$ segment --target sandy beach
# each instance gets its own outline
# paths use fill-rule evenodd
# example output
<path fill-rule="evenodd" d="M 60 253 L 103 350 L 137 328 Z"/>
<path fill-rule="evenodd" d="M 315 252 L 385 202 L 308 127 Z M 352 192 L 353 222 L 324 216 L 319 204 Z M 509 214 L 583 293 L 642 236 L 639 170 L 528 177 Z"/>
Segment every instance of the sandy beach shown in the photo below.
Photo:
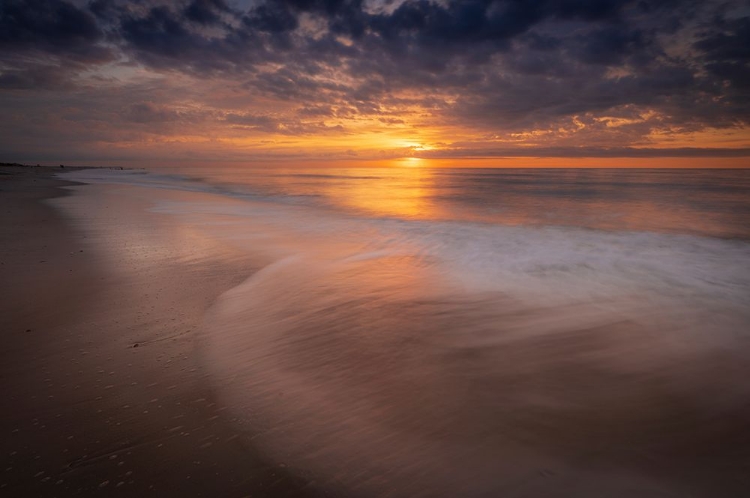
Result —
<path fill-rule="evenodd" d="M 82 186 L 55 178 L 58 168 L 4 167 L 0 171 L 0 304 L 0 328 L 3 332 L 0 384 L 4 406 L 0 413 L 0 459 L 0 495 L 5 497 L 114 495 L 119 496 L 312 496 L 311 485 L 302 478 L 292 477 L 282 461 L 266 461 L 234 432 L 233 421 L 213 396 L 198 365 L 197 333 L 204 311 L 218 295 L 253 273 L 253 262 L 226 247 L 207 247 L 190 241 L 190 233 L 180 234 L 159 215 L 133 208 L 132 199 L 104 192 L 114 187 Z M 73 197 L 70 188 L 80 189 Z"/>
<path fill-rule="evenodd" d="M 319 496 L 414 498 L 423 497 L 667 498 L 747 497 L 750 396 L 747 338 L 748 245 L 741 240 L 646 231 L 638 232 L 385 218 L 320 202 L 327 187 L 345 180 L 350 188 L 333 187 L 330 200 L 360 199 L 356 185 L 418 185 L 425 198 L 424 181 L 401 172 L 395 178 L 345 173 L 254 173 L 243 186 L 151 171 L 82 170 L 61 176 L 58 168 L 4 166 L 0 171 L 0 330 L 4 331 L 0 375 L 5 408 L 0 411 L 0 497 L 132 496 L 302 497 Z M 471 174 L 431 178 L 470 200 L 477 194 Z M 250 188 L 275 182 L 285 188 L 274 196 Z M 388 188 L 398 207 L 413 206 L 398 188 Z M 733 234 L 741 222 L 728 215 L 719 233 Z M 667 227 L 695 224 L 685 212 Z"/>

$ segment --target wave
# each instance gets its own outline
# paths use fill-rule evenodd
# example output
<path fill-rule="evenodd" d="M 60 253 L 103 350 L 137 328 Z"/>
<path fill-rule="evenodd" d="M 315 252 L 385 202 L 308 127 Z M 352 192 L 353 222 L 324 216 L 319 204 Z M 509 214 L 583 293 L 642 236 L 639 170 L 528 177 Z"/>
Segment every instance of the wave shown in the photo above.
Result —
<path fill-rule="evenodd" d="M 700 486 L 741 475 L 740 462 L 731 458 L 749 434 L 744 421 L 750 413 L 746 338 L 736 336 L 748 326 L 747 320 L 737 316 L 714 316 L 677 307 L 663 308 L 634 298 L 554 306 L 528 303 L 502 293 L 468 292 L 435 271 L 429 259 L 386 255 L 327 262 L 297 256 L 272 264 L 220 298 L 206 320 L 206 366 L 224 402 L 245 425 L 249 439 L 274 458 L 313 477 L 322 487 L 353 496 L 680 496 L 689 491 L 700 497 Z M 720 453 L 700 446 L 705 441 L 726 444 Z"/>
<path fill-rule="evenodd" d="M 699 237 L 442 223 L 368 221 L 327 218 L 316 212 L 244 206 L 232 211 L 234 218 L 262 220 L 263 233 L 282 233 L 278 241 L 264 240 L 281 258 L 220 298 L 206 321 L 206 364 L 215 386 L 235 416 L 244 421 L 251 441 L 278 460 L 313 476 L 318 484 L 348 496 L 681 496 L 687 492 L 710 496 L 718 482 L 741 475 L 738 462 L 727 456 L 743 449 L 732 441 L 748 437 L 744 422 L 749 406 L 747 347 L 748 245 Z M 726 444 L 727 452 L 699 448 L 703 441 Z"/>
<path fill-rule="evenodd" d="M 238 420 L 248 441 L 326 490 L 346 496 L 378 497 L 503 496 L 717 496 L 746 496 L 750 405 L 750 309 L 750 245 L 746 241 L 642 232 L 609 232 L 580 228 L 510 226 L 482 223 L 365 218 L 344 212 L 264 199 L 236 198 L 214 190 L 215 197 L 164 199 L 152 209 L 172 216 L 208 237 L 225 240 L 250 253 L 263 255 L 270 264 L 221 296 L 206 317 L 201 342 L 205 369 L 221 400 Z"/>

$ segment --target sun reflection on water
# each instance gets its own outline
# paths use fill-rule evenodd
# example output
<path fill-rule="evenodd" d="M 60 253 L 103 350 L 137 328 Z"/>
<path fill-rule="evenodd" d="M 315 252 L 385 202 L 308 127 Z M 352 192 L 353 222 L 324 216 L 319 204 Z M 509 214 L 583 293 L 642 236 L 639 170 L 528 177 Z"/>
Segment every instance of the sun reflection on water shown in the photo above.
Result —
<path fill-rule="evenodd" d="M 353 181 L 329 186 L 326 190 L 325 195 L 335 199 L 336 203 L 360 211 L 364 211 L 379 216 L 411 218 L 435 218 L 439 207 L 434 203 L 435 182 L 433 170 L 417 167 L 422 159 L 416 158 L 409 158 L 404 161 L 411 167 L 384 169 L 377 172 L 379 177 L 377 181 Z M 368 173 L 373 175 L 373 170 Z"/>

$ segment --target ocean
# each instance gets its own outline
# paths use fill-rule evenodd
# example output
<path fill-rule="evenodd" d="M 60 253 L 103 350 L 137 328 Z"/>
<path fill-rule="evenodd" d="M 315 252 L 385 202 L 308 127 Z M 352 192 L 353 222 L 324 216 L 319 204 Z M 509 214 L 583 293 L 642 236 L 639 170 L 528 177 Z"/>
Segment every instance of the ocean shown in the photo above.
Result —
<path fill-rule="evenodd" d="M 65 176 L 82 182 L 148 190 L 150 210 L 168 217 L 198 236 L 217 240 L 254 256 L 262 268 L 219 297 L 205 318 L 201 341 L 206 377 L 251 444 L 335 495 L 411 497 L 455 496 L 746 496 L 750 488 L 750 200 L 750 170 L 618 170 L 610 169 L 498 170 L 401 168 L 387 169 L 240 169 L 209 167 L 145 171 L 82 170 Z"/>

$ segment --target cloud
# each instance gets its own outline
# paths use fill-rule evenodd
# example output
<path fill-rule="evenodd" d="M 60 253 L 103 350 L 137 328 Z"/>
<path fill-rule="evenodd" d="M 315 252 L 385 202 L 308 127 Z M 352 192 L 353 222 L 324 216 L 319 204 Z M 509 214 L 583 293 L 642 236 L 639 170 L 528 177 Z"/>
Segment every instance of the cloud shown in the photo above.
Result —
<path fill-rule="evenodd" d="M 246 127 L 255 128 L 267 131 L 273 131 L 278 128 L 279 124 L 276 120 L 269 116 L 263 115 L 258 115 L 250 113 L 228 113 L 224 118 L 225 122 L 235 125 L 240 125 Z"/>
<path fill-rule="evenodd" d="M 695 43 L 694 47 L 702 52 L 706 69 L 713 75 L 730 85 L 735 89 L 743 92 L 750 89 L 750 18 L 744 18 L 727 21 L 719 19 L 710 30 L 705 33 L 704 37 Z"/>
<path fill-rule="evenodd" d="M 99 63 L 110 59 L 112 55 L 110 50 L 102 44 L 104 34 L 93 15 L 63 0 L 6 0 L 0 7 L 0 60 L 7 62 L 17 61 L 22 58 L 33 63 L 35 57 L 56 59 L 79 63 Z"/>
<path fill-rule="evenodd" d="M 283 33 L 295 30 L 299 25 L 298 18 L 282 4 L 273 3 L 271 4 L 262 4 L 249 12 L 242 20 L 248 28 L 273 33 Z"/>
<path fill-rule="evenodd" d="M 687 147 L 662 149 L 664 148 L 630 147 L 540 147 L 529 149 L 509 147 L 505 148 L 487 148 L 477 149 L 463 148 L 447 149 L 436 151 L 420 151 L 419 158 L 450 158 L 471 157 L 482 158 L 525 157 L 533 158 L 540 157 L 583 158 L 670 158 L 674 157 L 681 158 L 697 157 L 704 158 L 743 158 L 750 157 L 750 148 L 703 148 Z"/>
<path fill-rule="evenodd" d="M 222 0 L 192 0 L 183 10 L 185 17 L 189 20 L 202 25 L 208 25 L 217 24 L 220 20 L 221 14 L 230 10 L 226 3 Z"/>
<path fill-rule="evenodd" d="M 179 16 L 165 5 L 151 8 L 147 15 L 142 17 L 128 16 L 121 19 L 119 32 L 127 46 L 133 49 L 138 57 L 144 62 L 151 65 L 160 66 L 160 60 L 179 59 L 185 70 L 189 68 L 192 60 L 198 61 L 201 66 L 212 62 L 216 51 L 209 40 L 201 35 L 190 30 Z"/>
<path fill-rule="evenodd" d="M 239 3 L 226 0 L 143 1 L 94 0 L 87 4 L 62 0 L 7 0 L 0 5 L 0 92 L 0 103 L 21 92 L 57 97 L 60 109 L 82 95 L 109 95 L 115 110 L 105 118 L 123 124 L 122 129 L 210 137 L 219 131 L 306 136 L 355 133 L 366 121 L 374 133 L 407 132 L 418 134 L 422 129 L 439 129 L 472 137 L 496 136 L 515 145 L 517 136 L 546 153 L 563 150 L 573 155 L 589 149 L 563 146 L 609 143 L 607 150 L 628 155 L 652 143 L 654 136 L 750 126 L 750 17 L 739 1 L 641 0 L 406 0 L 395 2 L 372 0 L 257 0 Z M 75 100 L 79 114 L 99 115 L 93 99 Z M 504 150 L 504 146 L 474 147 L 468 143 L 450 150 Z M 147 87 L 136 83 L 145 73 L 152 81 Z M 192 91 L 170 93 L 175 85 Z M 683 152 L 699 154 L 696 147 Z"/>
<path fill-rule="evenodd" d="M 224 116 L 223 121 L 237 128 L 266 133 L 274 133 L 283 135 L 302 136 L 316 134 L 336 132 L 340 133 L 345 131 L 343 127 L 339 125 L 330 126 L 321 121 L 305 121 L 281 119 L 279 117 L 252 113 L 229 113 Z"/>
<path fill-rule="evenodd" d="M 38 66 L 30 66 L 20 69 L 5 69 L 0 75 L 0 89 L 15 90 L 57 90 L 65 88 L 71 89 L 73 85 L 69 78 L 67 72 L 56 66 L 48 66 L 40 65 Z"/>
<path fill-rule="evenodd" d="M 166 106 L 159 105 L 149 102 L 144 102 L 131 105 L 125 113 L 126 118 L 131 121 L 137 123 L 164 123 L 179 120 L 181 116 L 177 111 Z"/>
<path fill-rule="evenodd" d="M 60 0 L 6 0 L 0 11 L 0 43 L 5 47 L 19 49 L 30 48 L 55 52 L 84 50 L 102 39 L 102 33 L 91 14 L 67 2 Z"/>

